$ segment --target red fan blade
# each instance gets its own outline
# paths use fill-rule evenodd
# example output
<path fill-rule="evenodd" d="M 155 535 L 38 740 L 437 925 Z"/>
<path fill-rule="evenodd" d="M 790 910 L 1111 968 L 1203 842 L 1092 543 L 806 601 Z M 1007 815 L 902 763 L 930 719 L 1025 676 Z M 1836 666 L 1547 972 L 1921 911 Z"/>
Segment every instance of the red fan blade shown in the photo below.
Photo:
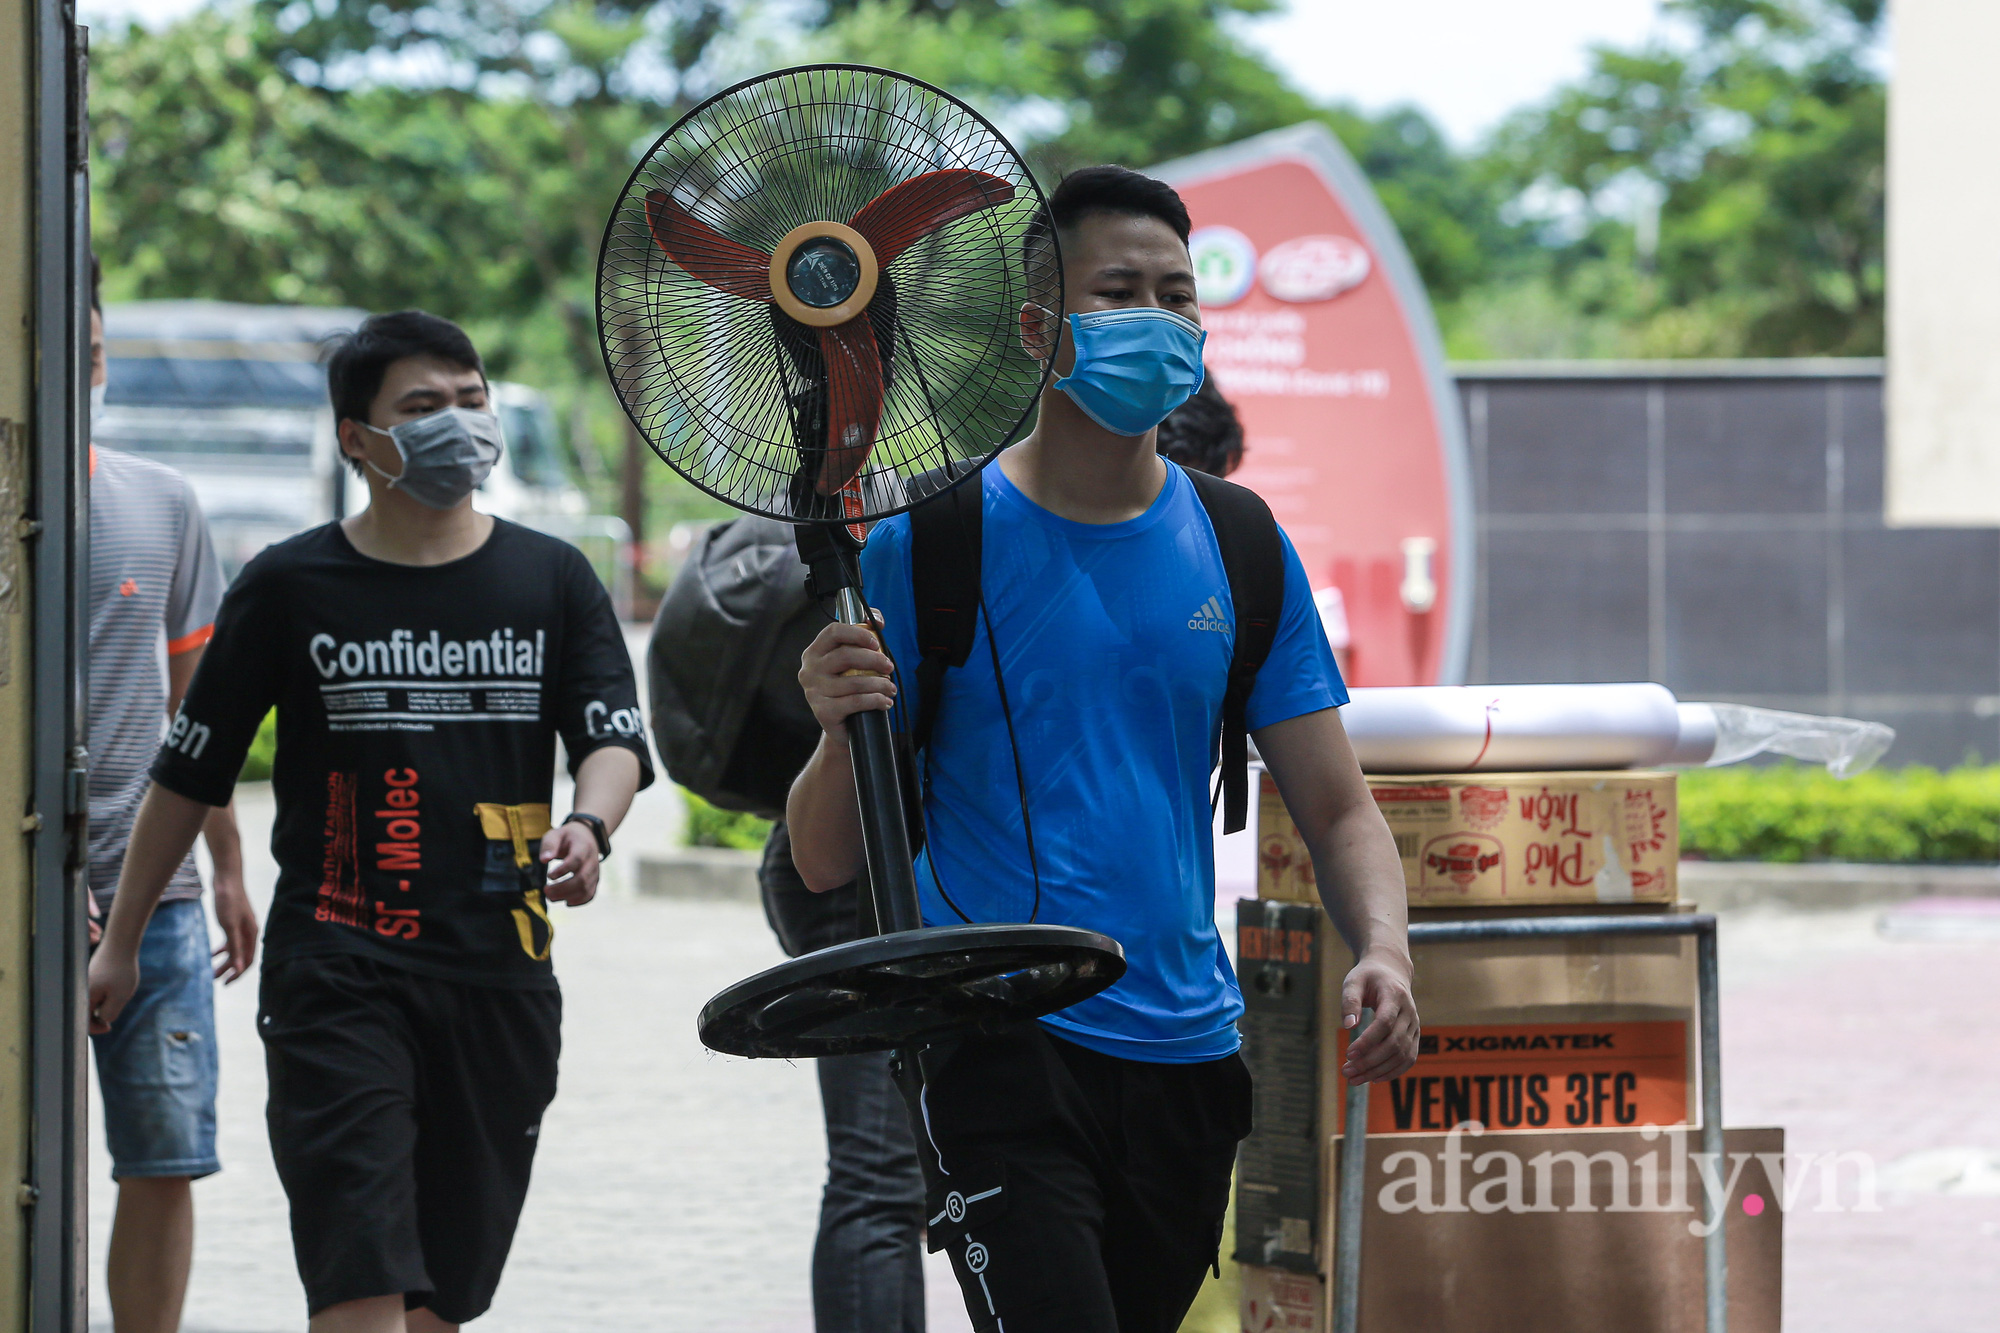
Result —
<path fill-rule="evenodd" d="M 828 374 L 829 398 L 827 452 L 815 489 L 829 497 L 838 493 L 857 477 L 869 458 L 879 427 L 885 391 L 878 347 L 866 314 L 836 326 L 818 330 L 819 345 Z"/>
<path fill-rule="evenodd" d="M 646 194 L 646 211 L 649 228 L 657 245 L 688 273 L 718 289 L 746 299 L 767 302 L 772 300 L 769 283 L 770 256 L 726 237 L 682 208 L 666 191 L 655 189 Z"/>
<path fill-rule="evenodd" d="M 876 197 L 855 214 L 848 225 L 868 239 L 879 265 L 886 267 L 912 244 L 954 220 L 1010 200 L 1015 195 L 1015 187 L 997 176 L 972 170 L 950 169 L 933 171 L 898 184 Z"/>
<path fill-rule="evenodd" d="M 858 478 L 850 481 L 841 488 L 840 495 L 843 516 L 855 520 L 845 525 L 847 531 L 856 543 L 865 543 L 871 526 L 868 522 L 861 521 L 864 510 L 864 502 Z"/>

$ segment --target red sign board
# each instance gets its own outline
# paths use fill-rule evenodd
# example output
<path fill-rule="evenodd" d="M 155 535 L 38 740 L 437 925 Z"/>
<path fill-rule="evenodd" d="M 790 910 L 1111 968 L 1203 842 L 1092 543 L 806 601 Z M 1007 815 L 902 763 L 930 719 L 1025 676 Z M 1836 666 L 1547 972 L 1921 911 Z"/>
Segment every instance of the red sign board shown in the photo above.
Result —
<path fill-rule="evenodd" d="M 1462 681 L 1470 637 L 1472 547 L 1470 483 L 1457 405 L 1426 296 L 1397 234 L 1360 172 L 1330 132 L 1315 124 L 1279 131 L 1156 169 L 1186 200 L 1196 228 L 1190 243 L 1200 287 L 1208 370 L 1244 420 L 1248 449 L 1236 479 L 1264 496 L 1296 545 L 1315 591 L 1338 587 L 1352 635 L 1350 682 L 1374 687 Z"/>

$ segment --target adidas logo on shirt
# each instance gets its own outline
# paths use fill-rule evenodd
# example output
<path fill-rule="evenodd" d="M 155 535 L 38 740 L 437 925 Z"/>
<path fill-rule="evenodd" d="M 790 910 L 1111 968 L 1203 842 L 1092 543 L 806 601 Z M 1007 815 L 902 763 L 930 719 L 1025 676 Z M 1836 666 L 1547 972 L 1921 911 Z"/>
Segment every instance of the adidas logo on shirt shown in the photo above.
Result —
<path fill-rule="evenodd" d="M 1211 596 L 1187 622 L 1190 629 L 1225 633 L 1231 633 L 1232 627 L 1225 618 L 1218 597 Z"/>

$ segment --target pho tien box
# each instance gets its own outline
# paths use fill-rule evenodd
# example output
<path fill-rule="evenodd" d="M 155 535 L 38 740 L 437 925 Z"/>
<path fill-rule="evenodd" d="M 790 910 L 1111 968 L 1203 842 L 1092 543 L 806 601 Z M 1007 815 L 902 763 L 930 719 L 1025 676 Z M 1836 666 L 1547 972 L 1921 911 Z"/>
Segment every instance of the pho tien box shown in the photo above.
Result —
<path fill-rule="evenodd" d="M 1375 776 L 1367 779 L 1401 855 L 1410 905 L 1426 907 L 1673 903 L 1677 896 L 1678 829 L 1675 775 L 1669 771 L 1619 771 Z M 1311 861 L 1271 778 L 1263 777 L 1258 824 L 1260 897 L 1307 902 L 1318 898 Z"/>

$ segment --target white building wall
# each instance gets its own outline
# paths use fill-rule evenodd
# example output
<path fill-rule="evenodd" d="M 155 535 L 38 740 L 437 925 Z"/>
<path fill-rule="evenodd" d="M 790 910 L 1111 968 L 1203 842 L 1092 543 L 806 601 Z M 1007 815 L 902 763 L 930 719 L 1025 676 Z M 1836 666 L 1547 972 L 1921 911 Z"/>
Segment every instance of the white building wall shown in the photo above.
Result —
<path fill-rule="evenodd" d="M 1889 427 L 1886 516 L 1890 525 L 1969 526 L 2000 524 L 2000 109 L 1995 102 L 1995 62 L 2000 59 L 2000 4 L 1992 0 L 1896 0 L 1893 19 L 1894 67 L 1889 111 L 1887 328 Z"/>

